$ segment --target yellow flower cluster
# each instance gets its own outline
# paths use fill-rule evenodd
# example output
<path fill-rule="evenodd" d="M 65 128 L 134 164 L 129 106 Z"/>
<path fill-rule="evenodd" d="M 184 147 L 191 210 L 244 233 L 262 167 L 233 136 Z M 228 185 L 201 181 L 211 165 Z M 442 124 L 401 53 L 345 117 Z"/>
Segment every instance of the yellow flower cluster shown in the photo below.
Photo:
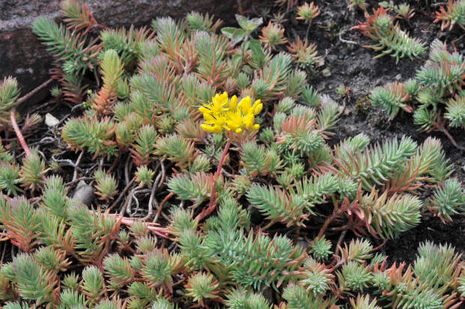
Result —
<path fill-rule="evenodd" d="M 237 97 L 233 96 L 229 99 L 227 91 L 221 94 L 217 94 L 212 98 L 212 102 L 199 107 L 199 111 L 203 114 L 204 121 L 201 125 L 201 127 L 204 131 L 212 133 L 221 133 L 223 130 L 230 131 L 240 134 L 246 130 L 259 130 L 260 125 L 255 123 L 255 116 L 259 114 L 263 108 L 263 105 L 260 100 L 256 100 L 252 105 L 252 99 L 248 96 L 239 101 Z"/>

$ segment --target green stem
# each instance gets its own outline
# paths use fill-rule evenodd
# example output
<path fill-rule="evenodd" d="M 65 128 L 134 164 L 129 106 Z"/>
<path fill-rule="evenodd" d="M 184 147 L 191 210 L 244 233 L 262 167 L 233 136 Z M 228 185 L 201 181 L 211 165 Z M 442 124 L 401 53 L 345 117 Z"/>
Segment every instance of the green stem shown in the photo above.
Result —
<path fill-rule="evenodd" d="M 311 23 L 309 23 L 307 27 L 305 38 L 308 42 L 309 40 L 309 36 L 311 27 Z"/>

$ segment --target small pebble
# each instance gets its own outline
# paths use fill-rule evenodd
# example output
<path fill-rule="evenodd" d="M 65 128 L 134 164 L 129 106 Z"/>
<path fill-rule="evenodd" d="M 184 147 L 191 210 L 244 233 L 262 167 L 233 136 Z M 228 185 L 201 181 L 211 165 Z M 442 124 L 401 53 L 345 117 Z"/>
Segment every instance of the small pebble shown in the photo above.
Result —
<path fill-rule="evenodd" d="M 48 112 L 45 116 L 45 124 L 49 127 L 53 127 L 57 126 L 60 122 L 58 119 L 49 113 Z"/>
<path fill-rule="evenodd" d="M 94 190 L 92 186 L 81 180 L 78 184 L 74 192 L 73 191 L 72 199 L 82 203 L 88 206 L 92 203 L 95 197 Z"/>

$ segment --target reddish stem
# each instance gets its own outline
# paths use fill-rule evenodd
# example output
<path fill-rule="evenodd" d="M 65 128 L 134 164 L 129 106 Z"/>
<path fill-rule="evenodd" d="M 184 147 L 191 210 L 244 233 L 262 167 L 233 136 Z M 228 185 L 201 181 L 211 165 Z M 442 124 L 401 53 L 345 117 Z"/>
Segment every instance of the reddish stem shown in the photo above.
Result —
<path fill-rule="evenodd" d="M 171 191 L 162 201 L 160 204 L 159 208 L 161 209 L 168 200 L 172 198 L 174 195 L 173 191 L 172 193 Z"/>
<path fill-rule="evenodd" d="M 156 235 L 166 239 L 170 239 L 169 237 L 170 231 L 166 228 L 160 227 L 155 225 L 155 224 L 147 222 L 142 222 L 146 225 L 147 229 L 151 231 L 156 234 Z M 124 225 L 128 226 L 132 226 L 137 220 L 130 218 L 124 217 L 120 215 L 112 215 Z"/>
<path fill-rule="evenodd" d="M 30 150 L 18 125 L 16 119 L 16 110 L 12 109 L 10 113 L 10 120 L 13 127 L 18 140 L 26 155 L 27 156 L 31 155 L 30 154 Z M 49 79 L 22 97 L 17 100 L 16 105 L 17 106 L 18 106 L 25 102 L 41 91 L 54 81 L 52 80 L 54 79 Z"/>
<path fill-rule="evenodd" d="M 216 209 L 217 199 L 216 183 L 218 179 L 221 175 L 223 166 L 230 147 L 231 145 L 231 141 L 229 138 L 224 148 L 218 164 L 217 169 L 215 173 L 212 177 L 212 190 L 210 200 L 208 207 L 203 210 L 195 219 L 199 222 L 209 215 Z"/>
<path fill-rule="evenodd" d="M 453 145 L 453 146 L 462 151 L 465 151 L 465 147 L 458 145 L 458 144 L 454 138 L 445 127 L 446 126 L 442 123 L 438 124 L 435 125 L 436 129 L 446 135 L 446 136 Z"/>
<path fill-rule="evenodd" d="M 13 127 L 15 133 L 20 144 L 26 155 L 26 157 L 30 155 L 31 152 L 20 129 L 17 123 L 16 118 L 16 112 L 13 108 L 10 113 L 10 120 Z"/>
<path fill-rule="evenodd" d="M 330 224 L 340 215 L 339 211 L 335 211 L 328 217 L 327 218 L 324 223 L 317 236 L 317 238 L 321 238 L 325 233 Z"/>
<path fill-rule="evenodd" d="M 229 149 L 231 145 L 231 140 L 230 142 L 229 138 L 226 144 L 224 149 L 223 150 L 222 156 L 220 158 L 215 175 L 216 179 L 217 178 L 221 175 L 223 164 L 224 166 L 224 162 L 228 153 Z"/>
<path fill-rule="evenodd" d="M 159 217 L 163 208 L 163 207 L 168 201 L 170 199 L 174 196 L 174 193 L 172 192 L 170 192 L 162 201 L 159 206 L 156 213 L 154 221 L 155 222 Z"/>
<path fill-rule="evenodd" d="M 332 222 L 341 216 L 346 210 L 346 209 L 345 205 L 338 205 L 338 203 L 335 203 L 334 205 L 335 209 L 334 209 L 332 214 L 326 219 L 317 236 L 317 238 L 322 238 L 328 228 Z"/>
<path fill-rule="evenodd" d="M 53 79 L 50 78 L 50 79 L 46 81 L 37 87 L 35 88 L 25 95 L 19 98 L 16 103 L 16 106 L 18 106 L 22 104 L 28 100 L 33 97 L 48 86 L 53 82 Z"/>

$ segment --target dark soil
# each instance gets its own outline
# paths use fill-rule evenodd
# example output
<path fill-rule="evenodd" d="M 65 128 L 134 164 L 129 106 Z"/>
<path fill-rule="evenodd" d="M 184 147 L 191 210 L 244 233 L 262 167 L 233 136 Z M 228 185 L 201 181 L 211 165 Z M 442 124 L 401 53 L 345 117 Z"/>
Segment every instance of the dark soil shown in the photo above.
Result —
<path fill-rule="evenodd" d="M 449 244 L 455 247 L 458 252 L 465 253 L 465 239 L 463 236 L 465 232 L 465 218 L 455 217 L 452 223 L 446 225 L 437 218 L 423 218 L 422 224 L 411 230 L 405 233 L 397 240 L 387 242 L 383 250 L 391 262 L 414 262 L 416 251 L 419 244 L 426 241 L 431 241 L 435 243 Z"/>
<path fill-rule="evenodd" d="M 421 144 L 429 135 L 440 139 L 450 161 L 455 169 L 454 176 L 465 182 L 465 155 L 451 144 L 449 140 L 441 133 L 437 132 L 422 133 L 414 126 L 412 116 L 404 113 L 391 122 L 381 110 L 370 107 L 368 96 L 373 88 L 394 81 L 404 81 L 415 76 L 416 70 L 422 66 L 427 58 L 427 54 L 421 59 L 410 60 L 405 58 L 396 63 L 396 59 L 389 56 L 374 60 L 375 52 L 362 46 L 370 41 L 351 27 L 365 20 L 362 11 L 348 12 L 346 0 L 333 0 L 329 1 L 316 1 L 322 13 L 311 27 L 309 41 L 317 43 L 319 54 L 325 58 L 324 66 L 311 75 L 311 84 L 323 94 L 328 95 L 341 104 L 346 104 L 345 111 L 335 130 L 336 135 L 331 142 L 335 143 L 347 137 L 365 132 L 374 142 L 382 141 L 387 138 L 408 135 Z M 465 228 L 465 218 L 456 217 L 452 223 L 444 224 L 437 218 L 423 218 L 422 224 L 401 236 L 400 239 L 388 241 L 384 247 L 384 253 L 388 255 L 392 261 L 413 261 L 419 242 L 432 241 L 436 243 L 448 243 L 456 247 L 458 251 L 465 253 L 465 239 L 463 235 Z M 424 1 L 394 1 L 395 3 L 408 2 L 415 10 L 416 14 L 410 22 L 400 21 L 401 28 L 408 31 L 411 35 L 423 41 L 428 46 L 435 38 L 439 38 L 460 51 L 464 51 L 463 33 L 458 30 L 450 32 L 441 32 L 439 25 L 433 23 L 434 10 Z M 308 27 L 289 19 L 287 29 L 288 35 L 304 37 Z M 342 99 L 335 90 L 342 85 L 351 89 L 351 96 L 347 99 Z M 450 131 L 459 144 L 465 145 L 464 131 Z M 366 1 L 370 4 L 368 11 L 378 6 L 378 1 Z"/>

